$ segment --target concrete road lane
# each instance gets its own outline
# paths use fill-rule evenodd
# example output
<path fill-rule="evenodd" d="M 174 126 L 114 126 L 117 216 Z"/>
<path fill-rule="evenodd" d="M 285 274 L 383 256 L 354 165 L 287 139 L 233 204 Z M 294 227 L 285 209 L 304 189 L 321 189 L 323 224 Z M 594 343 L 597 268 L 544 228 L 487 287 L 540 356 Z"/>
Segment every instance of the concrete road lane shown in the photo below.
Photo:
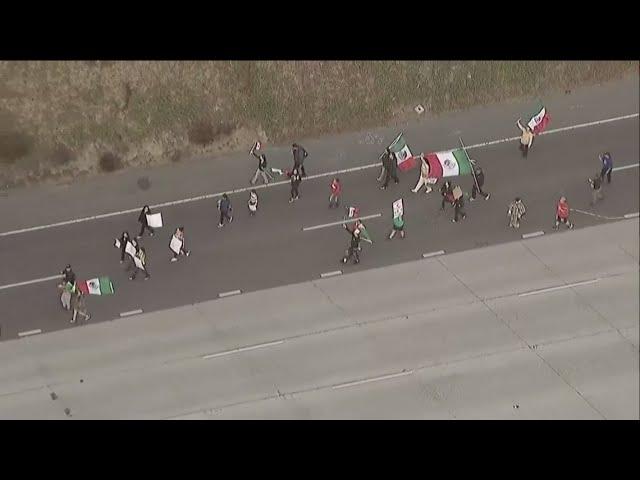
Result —
<path fill-rule="evenodd" d="M 638 218 L 557 234 L 383 267 L 149 314 L 0 343 L 0 418 L 212 418 L 357 418 L 638 419 L 638 297 L 627 293 L 638 287 Z M 585 249 L 591 252 L 590 261 L 573 264 Z M 553 260 L 566 257 L 567 264 Z"/>
<path fill-rule="evenodd" d="M 472 156 L 485 168 L 486 188 L 492 195 L 489 201 L 479 200 L 467 205 L 468 218 L 460 224 L 451 224 L 452 209 L 440 212 L 438 194 L 410 194 L 417 177 L 416 170 L 402 176 L 400 185 L 393 185 L 386 191 L 380 191 L 376 184 L 377 168 L 343 175 L 344 204 L 355 203 L 361 207 L 363 215 L 382 213 L 381 217 L 365 222 L 375 241 L 373 247 L 365 244 L 362 264 L 341 266 L 339 260 L 348 244 L 348 236 L 338 225 L 305 232 L 302 227 L 325 224 L 341 219 L 342 211 L 327 209 L 328 180 L 311 180 L 303 182 L 300 201 L 288 205 L 288 188 L 284 186 L 261 190 L 260 213 L 254 218 L 248 217 L 245 194 L 234 196 L 235 222 L 221 229 L 217 229 L 217 213 L 214 200 L 179 205 L 163 211 L 166 226 L 153 238 L 145 237 L 142 243 L 147 249 L 152 280 L 129 282 L 112 241 L 124 229 L 137 234 L 137 213 L 2 238 L 0 286 L 54 275 L 67 263 L 73 264 L 80 279 L 109 274 L 116 284 L 116 296 L 89 299 L 93 322 L 119 318 L 121 313 L 140 310 L 147 312 L 200 302 L 234 290 L 247 292 L 318 278 L 322 273 L 338 270 L 349 272 L 419 259 L 425 253 L 444 250 L 448 253 L 519 239 L 522 234 L 541 231 L 551 234 L 556 198 L 567 195 L 572 207 L 588 213 L 572 212 L 572 219 L 579 228 L 608 222 L 638 209 L 638 167 L 614 172 L 612 185 L 605 185 L 605 201 L 591 208 L 587 177 L 599 169 L 597 154 L 606 146 L 613 154 L 617 166 L 638 164 L 638 118 L 541 137 L 526 161 L 521 158 L 515 144 L 507 143 L 474 150 Z M 0 290 L 3 313 L 0 323 L 2 340 L 14 338 L 21 332 L 41 329 L 46 332 L 69 327 L 67 314 L 60 309 L 54 281 Z M 401 196 L 405 199 L 407 239 L 384 240 L 391 223 L 391 202 Z M 193 255 L 171 265 L 168 244 L 173 226 L 185 225 L 188 246 Z M 506 228 L 506 206 L 518 194 L 527 203 L 528 213 L 520 232 Z M 457 178 L 466 192 L 470 190 L 472 178 Z"/>

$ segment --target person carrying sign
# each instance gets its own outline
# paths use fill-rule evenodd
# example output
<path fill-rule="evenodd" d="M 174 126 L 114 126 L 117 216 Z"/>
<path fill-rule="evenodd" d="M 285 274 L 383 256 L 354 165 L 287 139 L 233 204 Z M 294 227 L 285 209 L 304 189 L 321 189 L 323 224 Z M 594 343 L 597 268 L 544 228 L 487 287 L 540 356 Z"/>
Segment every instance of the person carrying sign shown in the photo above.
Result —
<path fill-rule="evenodd" d="M 184 227 L 179 226 L 174 233 L 170 243 L 170 248 L 173 254 L 173 256 L 170 261 L 175 263 L 178 259 L 178 256 L 182 254 L 187 257 L 190 255 L 190 251 L 185 249 L 184 236 Z"/>
<path fill-rule="evenodd" d="M 144 271 L 146 281 L 150 278 L 150 274 L 148 272 L 146 264 L 146 252 L 144 247 L 140 247 L 137 252 L 134 258 L 135 267 L 133 274 L 128 278 L 131 280 L 135 280 L 136 277 L 139 269 Z"/>

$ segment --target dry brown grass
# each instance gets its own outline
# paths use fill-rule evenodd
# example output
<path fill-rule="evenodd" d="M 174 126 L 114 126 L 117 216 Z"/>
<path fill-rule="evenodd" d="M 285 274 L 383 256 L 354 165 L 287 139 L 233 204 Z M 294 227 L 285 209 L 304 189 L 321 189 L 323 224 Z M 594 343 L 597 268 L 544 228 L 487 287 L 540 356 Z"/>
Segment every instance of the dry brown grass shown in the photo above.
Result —
<path fill-rule="evenodd" d="M 0 166 L 4 165 L 4 176 L 36 178 L 44 172 L 56 176 L 63 172 L 98 172 L 103 152 L 111 152 L 126 165 L 176 160 L 194 153 L 215 153 L 248 146 L 256 138 L 271 142 L 289 142 L 297 138 L 385 124 L 401 111 L 420 103 L 432 114 L 524 95 L 537 95 L 553 89 L 567 89 L 617 78 L 638 66 L 637 62 L 334 62 L 0 62 Z"/>

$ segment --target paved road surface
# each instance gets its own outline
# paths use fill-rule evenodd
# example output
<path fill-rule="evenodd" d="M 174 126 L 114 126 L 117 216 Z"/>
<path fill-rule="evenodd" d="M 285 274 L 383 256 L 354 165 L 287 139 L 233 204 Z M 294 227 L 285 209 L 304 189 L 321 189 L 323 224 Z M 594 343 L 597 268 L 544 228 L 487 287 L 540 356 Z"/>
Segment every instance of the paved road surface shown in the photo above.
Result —
<path fill-rule="evenodd" d="M 638 218 L 603 225 L 529 239 L 256 292 L 190 306 L 0 343 L 0 418 L 370 418 L 639 419 L 638 326 Z"/>
<path fill-rule="evenodd" d="M 151 280 L 130 282 L 118 261 L 118 252 L 112 246 L 114 238 L 125 228 L 133 234 L 137 228 L 137 213 L 0 238 L 0 286 L 54 275 L 67 263 L 71 263 L 80 279 L 109 274 L 118 290 L 115 296 L 89 299 L 88 303 L 95 322 L 118 318 L 120 313 L 141 309 L 147 312 L 205 301 L 237 289 L 247 292 L 310 280 L 333 270 L 354 271 L 417 259 L 424 253 L 444 250 L 448 253 L 514 240 L 525 234 L 542 230 L 550 234 L 557 197 L 566 194 L 572 207 L 600 215 L 595 216 L 574 212 L 573 219 L 578 228 L 607 222 L 638 210 L 638 167 L 613 173 L 613 184 L 605 186 L 605 200 L 594 208 L 589 207 L 590 193 L 586 179 L 598 169 L 597 153 L 606 145 L 612 152 L 617 166 L 638 164 L 638 117 L 618 122 L 540 137 L 527 161 L 520 157 L 515 143 L 505 143 L 475 150 L 473 155 L 486 171 L 486 188 L 492 195 L 489 201 L 480 200 L 467 206 L 468 219 L 459 224 L 451 224 L 452 210 L 440 213 L 438 194 L 413 194 L 408 191 L 416 182 L 417 170 L 402 176 L 401 183 L 383 192 L 377 188 L 377 168 L 342 175 L 345 203 L 355 203 L 361 207 L 363 215 L 382 213 L 381 217 L 365 222 L 375 241 L 374 246 L 365 245 L 360 266 L 340 266 L 339 261 L 348 243 L 348 235 L 338 226 L 303 232 L 303 227 L 333 222 L 342 218 L 342 212 L 327 209 L 328 180 L 312 180 L 302 183 L 300 200 L 292 205 L 287 203 L 289 192 L 285 186 L 261 190 L 261 212 L 254 218 L 249 218 L 245 205 L 247 194 L 232 196 L 236 211 L 234 224 L 217 229 L 217 213 L 214 199 L 171 207 L 163 210 L 166 226 L 153 238 L 145 238 L 143 244 L 148 252 Z M 67 312 L 61 311 L 54 280 L 25 286 L 0 290 L 2 340 L 15 338 L 19 333 L 38 329 L 47 332 L 69 327 Z M 407 239 L 384 240 L 391 224 L 391 203 L 400 196 L 405 198 Z M 187 244 L 193 255 L 175 264 L 170 263 L 168 244 L 173 226 L 185 225 Z M 519 232 L 506 228 L 506 206 L 516 196 L 522 196 L 528 208 L 527 218 Z M 470 190 L 472 179 L 464 176 L 460 180 L 466 192 Z"/>

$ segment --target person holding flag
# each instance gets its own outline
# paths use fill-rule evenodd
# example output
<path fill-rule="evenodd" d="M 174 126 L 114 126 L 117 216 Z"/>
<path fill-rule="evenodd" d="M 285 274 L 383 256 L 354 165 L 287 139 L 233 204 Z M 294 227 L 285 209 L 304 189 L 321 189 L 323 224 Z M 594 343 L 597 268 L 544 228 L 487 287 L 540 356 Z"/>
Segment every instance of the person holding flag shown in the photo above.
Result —
<path fill-rule="evenodd" d="M 352 258 L 354 258 L 354 264 L 358 264 L 360 262 L 359 253 L 361 249 L 360 243 L 361 233 L 356 227 L 352 230 L 349 229 L 345 223 L 344 227 L 351 235 L 350 245 L 345 255 L 342 259 L 342 263 L 345 264 Z"/>
<path fill-rule="evenodd" d="M 387 146 L 386 153 L 383 157 L 383 165 L 385 172 L 385 179 L 381 189 L 384 190 L 388 187 L 389 181 L 392 178 L 397 185 L 399 181 L 397 174 L 397 165 L 395 157 L 391 150 Z"/>
<path fill-rule="evenodd" d="M 429 193 L 433 190 L 429 184 L 430 182 L 429 176 L 430 170 L 429 165 L 422 152 L 419 157 L 421 161 L 421 165 L 420 176 L 418 181 L 415 187 L 412 191 L 414 193 L 418 193 L 420 189 L 424 184 L 425 188 L 425 193 Z"/>
<path fill-rule="evenodd" d="M 526 159 L 528 152 L 532 145 L 534 137 L 534 135 L 531 129 L 528 125 L 524 127 L 521 123 L 519 118 L 516 123 L 522 133 L 520 140 L 520 149 L 522 153 L 522 157 Z"/>
<path fill-rule="evenodd" d="M 475 201 L 478 191 L 487 201 L 490 197 L 490 193 L 485 193 L 482 189 L 484 182 L 484 173 L 481 167 L 474 162 L 472 172 L 473 172 L 474 180 L 470 201 Z"/>
<path fill-rule="evenodd" d="M 256 170 L 250 182 L 251 185 L 255 185 L 257 181 L 259 176 L 261 176 L 264 184 L 268 184 L 273 178 L 270 173 L 267 167 L 267 159 L 265 153 L 258 154 L 257 152 L 261 146 L 260 142 L 256 142 L 249 153 L 258 159 L 258 165 Z"/>

